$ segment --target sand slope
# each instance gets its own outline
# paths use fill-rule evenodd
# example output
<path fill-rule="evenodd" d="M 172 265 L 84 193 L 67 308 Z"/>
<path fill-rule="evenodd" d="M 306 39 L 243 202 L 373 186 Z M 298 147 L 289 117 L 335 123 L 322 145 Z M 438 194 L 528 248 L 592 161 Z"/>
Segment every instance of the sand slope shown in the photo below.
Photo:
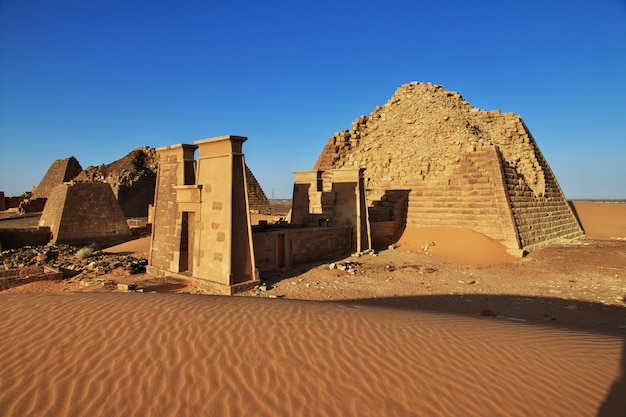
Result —
<path fill-rule="evenodd" d="M 298 301 L 169 294 L 9 294 L 0 296 L 0 408 L 2 416 L 414 416 L 595 416 L 621 370 L 622 342 L 621 338 L 540 327 L 494 319 L 435 315 L 411 311 Z M 626 410 L 624 396 L 608 405 L 616 410 Z"/>
<path fill-rule="evenodd" d="M 420 251 L 439 258 L 467 264 L 482 265 L 511 262 L 520 259 L 508 253 L 506 247 L 497 241 L 470 229 L 450 227 L 413 227 L 407 226 L 397 244 L 403 249 L 416 252 Z"/>

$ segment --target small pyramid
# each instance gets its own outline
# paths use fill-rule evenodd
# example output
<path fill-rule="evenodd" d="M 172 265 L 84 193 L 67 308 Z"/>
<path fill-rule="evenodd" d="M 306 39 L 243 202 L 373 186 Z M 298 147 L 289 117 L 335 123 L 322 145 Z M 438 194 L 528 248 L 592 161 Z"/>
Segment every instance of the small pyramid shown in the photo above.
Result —
<path fill-rule="evenodd" d="M 246 176 L 246 180 L 248 193 L 250 213 L 255 213 L 268 215 L 272 215 L 272 207 L 266 195 L 255 177 L 249 167 L 245 164 Z"/>
<path fill-rule="evenodd" d="M 52 164 L 33 193 L 31 197 L 32 200 L 40 198 L 47 198 L 53 189 L 58 185 L 73 179 L 82 171 L 82 167 L 75 157 L 72 156 L 68 158 L 57 160 Z"/>
<path fill-rule="evenodd" d="M 46 226 L 50 227 L 52 235 L 51 243 L 63 243 L 75 245 L 97 243 L 102 246 L 110 246 L 132 239 L 132 234 L 121 209 L 109 185 L 104 183 L 96 182 L 88 182 L 86 183 L 65 183 L 58 185 L 50 193 L 39 223 L 40 226 Z"/>

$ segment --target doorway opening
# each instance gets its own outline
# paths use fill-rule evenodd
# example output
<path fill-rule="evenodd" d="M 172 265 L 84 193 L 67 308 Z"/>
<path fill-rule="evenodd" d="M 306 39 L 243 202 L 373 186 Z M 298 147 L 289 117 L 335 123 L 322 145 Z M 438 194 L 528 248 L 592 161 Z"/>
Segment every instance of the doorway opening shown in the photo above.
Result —
<path fill-rule="evenodd" d="M 179 265 L 179 272 L 192 272 L 193 268 L 193 255 L 194 223 L 194 212 L 182 212 L 181 227 L 180 252 Z"/>

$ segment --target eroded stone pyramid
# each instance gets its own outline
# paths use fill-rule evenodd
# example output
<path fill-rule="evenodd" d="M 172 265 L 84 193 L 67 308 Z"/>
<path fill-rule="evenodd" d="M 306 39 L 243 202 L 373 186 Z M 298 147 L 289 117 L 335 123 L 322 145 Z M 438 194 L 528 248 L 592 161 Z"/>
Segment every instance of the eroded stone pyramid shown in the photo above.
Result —
<path fill-rule="evenodd" d="M 386 213 L 394 213 L 394 191 L 408 191 L 408 206 L 406 210 L 406 224 L 410 226 L 450 226 L 470 228 L 500 241 L 510 249 L 530 250 L 560 238 L 582 237 L 583 232 L 549 166 L 524 122 L 518 115 L 474 108 L 458 92 L 450 92 L 437 85 L 414 82 L 400 87 L 384 105 L 375 109 L 369 116 L 362 116 L 353 122 L 351 129 L 339 132 L 329 139 L 313 169 L 321 171 L 346 168 L 363 168 L 368 204 L 372 221 L 385 220 Z"/>

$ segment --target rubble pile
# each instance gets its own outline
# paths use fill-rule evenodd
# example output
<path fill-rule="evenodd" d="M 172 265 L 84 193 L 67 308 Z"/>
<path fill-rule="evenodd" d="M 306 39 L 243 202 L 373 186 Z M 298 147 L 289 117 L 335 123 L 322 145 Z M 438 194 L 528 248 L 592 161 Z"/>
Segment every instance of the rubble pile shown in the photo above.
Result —
<path fill-rule="evenodd" d="M 97 276 L 112 273 L 119 275 L 129 275 L 145 272 L 147 260 L 130 256 L 109 253 L 91 248 L 79 248 L 74 246 L 61 244 L 50 244 L 43 246 L 27 246 L 22 248 L 8 250 L 0 252 L 0 264 L 5 270 L 19 268 L 26 268 L 45 265 L 62 270 L 64 278 L 72 277 L 81 274 L 85 277 Z"/>
<path fill-rule="evenodd" d="M 146 146 L 134 149 L 129 154 L 110 164 L 106 165 L 90 166 L 83 171 L 76 177 L 75 181 L 92 181 L 105 182 L 117 186 L 131 186 L 147 177 L 155 177 L 158 165 L 156 153 L 155 149 Z"/>

